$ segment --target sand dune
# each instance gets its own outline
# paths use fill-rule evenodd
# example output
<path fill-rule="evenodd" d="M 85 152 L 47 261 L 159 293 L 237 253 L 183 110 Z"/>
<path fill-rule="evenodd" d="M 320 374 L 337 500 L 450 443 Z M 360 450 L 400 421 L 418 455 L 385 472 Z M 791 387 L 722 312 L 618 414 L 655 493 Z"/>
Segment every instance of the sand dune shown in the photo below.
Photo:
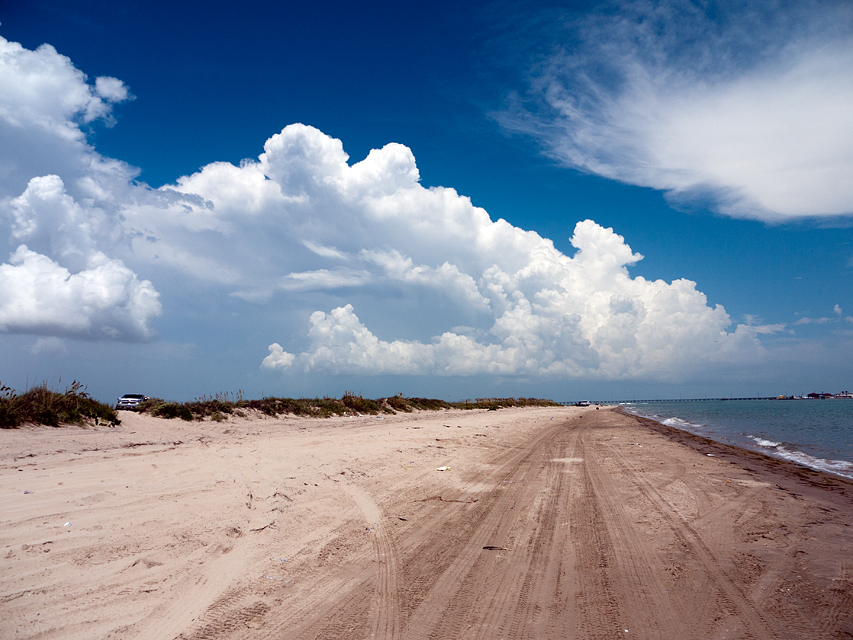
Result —
<path fill-rule="evenodd" d="M 296 639 L 307 638 L 841 638 L 853 636 L 852 483 L 721 445 L 612 411 L 589 408 L 538 408 L 327 419 L 244 419 L 220 423 L 185 423 L 129 414 L 118 428 L 33 428 L 0 432 L 0 638 Z"/>

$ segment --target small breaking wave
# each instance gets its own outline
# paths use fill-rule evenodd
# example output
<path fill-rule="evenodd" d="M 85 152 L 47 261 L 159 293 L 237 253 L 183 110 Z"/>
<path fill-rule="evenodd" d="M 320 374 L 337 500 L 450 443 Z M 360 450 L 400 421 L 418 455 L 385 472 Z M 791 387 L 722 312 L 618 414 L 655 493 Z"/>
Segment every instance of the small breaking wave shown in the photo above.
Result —
<path fill-rule="evenodd" d="M 676 417 L 664 419 L 661 422 L 665 425 L 689 431 L 695 429 L 700 429 L 706 426 L 706 425 L 695 423 Z"/>
<path fill-rule="evenodd" d="M 782 444 L 779 442 L 775 442 L 757 437 L 753 436 L 747 436 L 756 442 L 755 443 L 759 446 L 765 448 L 773 448 L 777 447 Z"/>
<path fill-rule="evenodd" d="M 848 478 L 853 479 L 853 463 L 843 460 L 833 460 L 816 457 L 803 452 L 789 449 L 779 442 L 775 442 L 763 439 L 753 436 L 749 436 L 758 446 L 768 450 L 771 455 L 803 465 L 817 470 L 831 473 Z"/>
<path fill-rule="evenodd" d="M 696 423 L 688 421 L 678 417 L 666 417 L 653 413 L 643 411 L 633 408 L 626 408 L 626 412 L 635 415 L 655 420 L 665 425 L 669 426 L 690 432 L 697 430 L 701 430 L 707 426 L 706 424 Z"/>

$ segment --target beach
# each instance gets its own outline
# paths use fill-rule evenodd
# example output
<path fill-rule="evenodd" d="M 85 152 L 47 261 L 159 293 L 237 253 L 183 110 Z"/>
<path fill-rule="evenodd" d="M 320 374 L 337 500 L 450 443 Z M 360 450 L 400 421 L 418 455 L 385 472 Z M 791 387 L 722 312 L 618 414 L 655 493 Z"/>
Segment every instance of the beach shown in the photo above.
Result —
<path fill-rule="evenodd" d="M 126 639 L 575 638 L 853 638 L 853 483 L 845 479 L 716 442 L 611 408 L 560 407 L 437 412 L 321 419 L 245 417 L 206 423 L 166 420 L 125 412 L 119 427 L 29 427 L 0 433 L 0 638 L 122 638 Z"/>

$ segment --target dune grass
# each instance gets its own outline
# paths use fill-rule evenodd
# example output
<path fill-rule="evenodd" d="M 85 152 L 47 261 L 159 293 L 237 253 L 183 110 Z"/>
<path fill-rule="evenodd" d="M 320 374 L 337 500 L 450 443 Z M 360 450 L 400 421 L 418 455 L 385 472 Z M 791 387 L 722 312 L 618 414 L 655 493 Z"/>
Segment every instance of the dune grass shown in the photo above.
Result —
<path fill-rule="evenodd" d="M 369 415 L 407 413 L 417 410 L 483 409 L 494 410 L 507 407 L 542 406 L 561 406 L 553 401 L 530 398 L 482 398 L 457 402 L 447 402 L 442 400 L 416 397 L 409 398 L 398 395 L 372 400 L 352 392 L 347 392 L 339 399 L 327 397 L 303 398 L 299 399 L 276 397 L 246 400 L 240 391 L 236 394 L 220 393 L 210 397 L 204 396 L 190 402 L 176 402 L 153 398 L 142 403 L 139 410 L 161 418 L 180 418 L 187 421 L 208 419 L 221 422 L 230 415 L 245 416 L 249 410 L 259 412 L 269 416 L 290 415 L 322 418 L 347 415 Z"/>
<path fill-rule="evenodd" d="M 36 424 L 57 427 L 64 424 L 97 424 L 102 422 L 114 426 L 120 423 L 117 412 L 110 406 L 92 399 L 86 391 L 86 387 L 74 380 L 71 385 L 62 392 L 49 389 L 45 383 L 20 394 L 9 387 L 0 384 L 0 428 L 15 428 L 27 424 Z"/>
<path fill-rule="evenodd" d="M 530 398 L 484 398 L 454 402 L 418 397 L 405 398 L 402 394 L 373 400 L 352 392 L 346 392 L 340 399 L 328 397 L 300 398 L 267 397 L 248 400 L 239 392 L 235 394 L 223 393 L 201 397 L 189 402 L 180 402 L 151 398 L 140 405 L 139 411 L 158 417 L 169 419 L 179 418 L 186 421 L 199 421 L 204 420 L 223 421 L 229 416 L 245 417 L 250 412 L 258 412 L 269 416 L 290 415 L 323 418 L 334 416 L 409 413 L 417 410 L 436 411 L 452 409 L 474 410 L 479 409 L 497 410 L 506 407 L 543 406 L 560 406 L 552 401 Z M 57 427 L 66 424 L 121 424 L 115 408 L 91 398 L 82 384 L 75 381 L 62 392 L 49 389 L 46 382 L 21 394 L 0 383 L 0 428 L 15 428 L 27 424 L 37 424 Z"/>

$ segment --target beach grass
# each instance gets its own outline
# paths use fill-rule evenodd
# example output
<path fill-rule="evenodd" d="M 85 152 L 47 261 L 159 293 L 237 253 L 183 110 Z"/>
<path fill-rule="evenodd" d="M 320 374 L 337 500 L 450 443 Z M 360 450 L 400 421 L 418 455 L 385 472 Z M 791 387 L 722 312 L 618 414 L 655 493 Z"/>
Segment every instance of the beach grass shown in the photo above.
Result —
<path fill-rule="evenodd" d="M 303 398 L 269 397 L 258 399 L 244 399 L 241 391 L 235 394 L 219 393 L 212 396 L 205 396 L 189 402 L 178 402 L 152 398 L 142 402 L 139 410 L 153 416 L 170 419 L 179 418 L 188 421 L 208 419 L 219 422 L 230 416 L 245 417 L 248 411 L 254 411 L 269 416 L 289 415 L 321 418 L 349 415 L 369 415 L 407 413 L 417 410 L 435 411 L 453 409 L 473 410 L 478 409 L 496 410 L 508 407 L 545 406 L 561 406 L 553 401 L 533 398 L 482 398 L 453 402 L 421 397 L 405 398 L 402 394 L 376 399 L 365 398 L 359 394 L 347 391 L 340 399 L 328 397 Z"/>
<path fill-rule="evenodd" d="M 321 418 L 336 416 L 408 413 L 415 411 L 437 411 L 453 409 L 472 410 L 480 409 L 495 410 L 511 407 L 542 406 L 561 406 L 553 401 L 533 398 L 480 398 L 454 402 L 422 397 L 405 397 L 401 394 L 377 399 L 364 398 L 361 394 L 348 391 L 340 398 L 324 397 L 307 398 L 265 397 L 258 399 L 245 399 L 242 393 L 220 393 L 186 402 L 171 401 L 158 398 L 149 398 L 140 405 L 139 411 L 156 417 L 189 421 L 213 420 L 222 422 L 230 416 L 245 417 L 252 411 L 272 417 L 287 415 Z M 44 383 L 21 394 L 0 383 L 0 428 L 15 428 L 27 424 L 34 424 L 58 427 L 64 424 L 97 424 L 101 422 L 113 426 L 121 423 L 118 414 L 113 407 L 93 399 L 86 391 L 86 387 L 75 380 L 63 391 L 52 390 Z"/>
<path fill-rule="evenodd" d="M 121 423 L 117 412 L 110 406 L 93 399 L 86 391 L 86 387 L 75 380 L 62 392 L 50 389 L 45 382 L 19 395 L 13 388 L 0 384 L 0 428 L 16 428 L 26 424 L 37 424 L 57 427 L 63 424 L 97 424 L 101 422 L 114 426 Z"/>

